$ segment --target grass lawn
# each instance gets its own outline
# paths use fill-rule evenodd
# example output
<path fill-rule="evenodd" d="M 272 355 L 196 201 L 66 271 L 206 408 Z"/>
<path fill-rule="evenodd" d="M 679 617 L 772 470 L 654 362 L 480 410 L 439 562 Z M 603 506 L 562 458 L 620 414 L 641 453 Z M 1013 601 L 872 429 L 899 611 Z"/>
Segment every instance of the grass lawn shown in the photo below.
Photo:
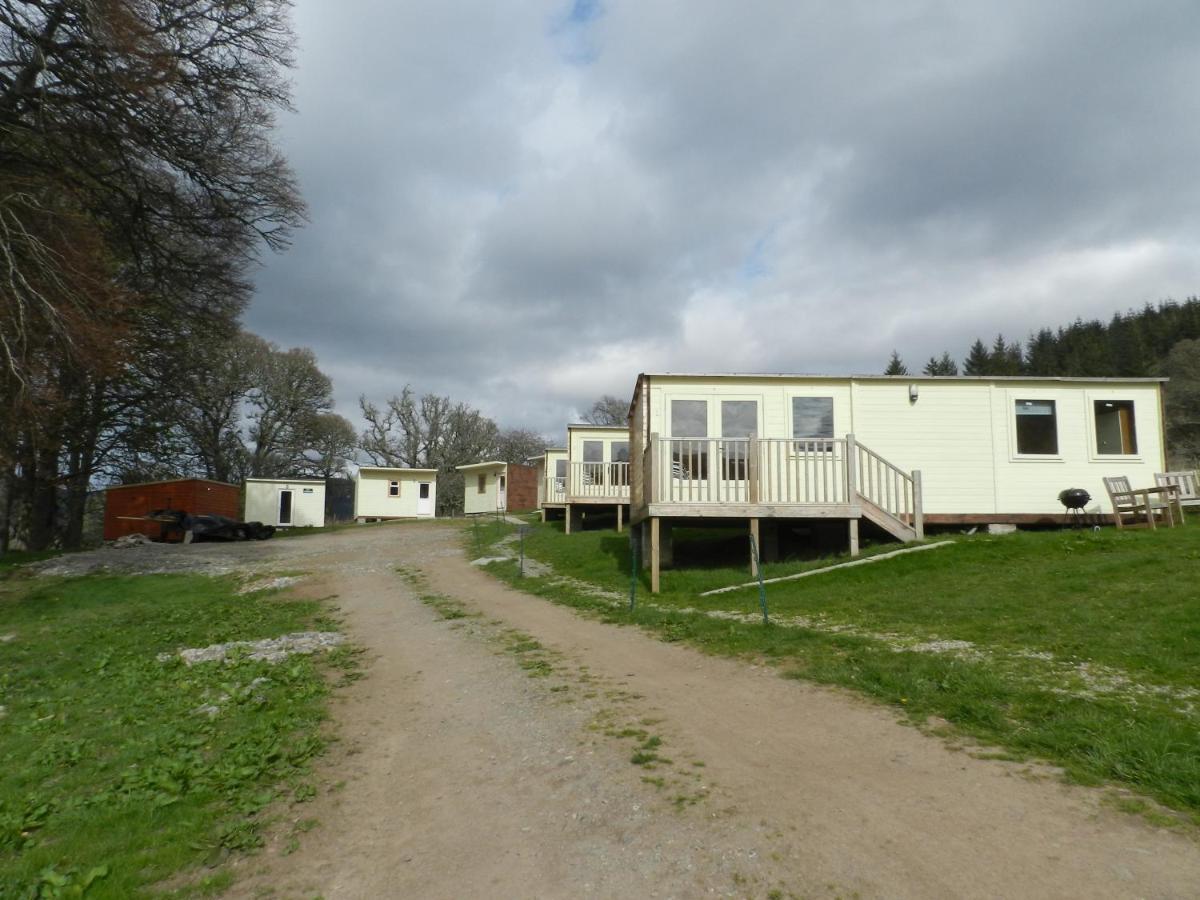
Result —
<path fill-rule="evenodd" d="M 329 685 L 324 669 L 340 660 L 298 656 L 276 664 L 243 660 L 235 664 L 158 662 L 157 654 L 187 647 L 337 627 L 321 615 L 319 602 L 287 600 L 264 593 L 237 596 L 232 579 L 166 575 L 0 580 L 0 886 L 0 897 L 128 897 L 161 892 L 163 880 L 184 872 L 172 885 L 182 895 L 219 891 L 229 878 L 217 867 L 229 853 L 258 846 L 263 809 L 279 796 L 303 801 L 314 792 L 306 780 L 309 762 L 324 747 L 320 732 Z M 352 667 L 352 657 L 345 650 L 340 664 Z M 212 704 L 220 710 L 211 716 L 200 708 Z"/>
<path fill-rule="evenodd" d="M 748 581 L 744 533 L 676 531 L 676 556 L 701 562 L 695 569 L 663 571 L 661 594 L 649 595 L 646 573 L 638 573 L 638 610 L 629 613 L 630 563 L 628 536 L 600 530 L 564 536 L 558 524 L 532 526 L 525 540 L 527 556 L 551 565 L 554 573 L 519 579 L 513 562 L 493 563 L 488 570 L 534 594 L 647 628 L 666 640 L 686 641 L 709 652 L 772 660 L 785 675 L 853 688 L 899 709 L 919 723 L 936 715 L 961 732 L 1017 758 L 1038 758 L 1060 765 L 1077 781 L 1130 787 L 1200 822 L 1200 559 L 1200 526 L 1149 531 L 1050 531 L 1001 536 L 955 536 L 956 545 L 767 587 L 771 625 L 762 625 L 757 588 L 703 598 L 697 595 L 707 589 Z M 767 565 L 767 578 L 842 561 L 834 558 Z"/>

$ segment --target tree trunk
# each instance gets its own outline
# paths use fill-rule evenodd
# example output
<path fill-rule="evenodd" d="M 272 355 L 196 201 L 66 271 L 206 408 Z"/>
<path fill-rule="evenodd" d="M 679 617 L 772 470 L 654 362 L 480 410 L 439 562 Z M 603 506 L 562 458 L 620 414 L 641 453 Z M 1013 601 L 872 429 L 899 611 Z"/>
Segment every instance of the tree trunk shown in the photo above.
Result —
<path fill-rule="evenodd" d="M 28 527 L 28 549 L 35 552 L 49 549 L 53 544 L 56 534 L 57 508 L 57 451 L 43 448 L 33 454 L 33 463 L 23 473 L 27 488 L 29 522 Z"/>

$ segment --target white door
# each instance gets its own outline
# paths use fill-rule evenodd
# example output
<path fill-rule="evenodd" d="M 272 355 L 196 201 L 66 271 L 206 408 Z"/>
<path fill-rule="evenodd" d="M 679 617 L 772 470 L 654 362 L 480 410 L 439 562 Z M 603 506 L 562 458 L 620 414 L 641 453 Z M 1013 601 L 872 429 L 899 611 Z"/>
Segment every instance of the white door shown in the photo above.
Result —
<path fill-rule="evenodd" d="M 502 474 L 498 478 L 497 508 L 501 510 L 506 510 L 506 475 Z"/>
<path fill-rule="evenodd" d="M 418 485 L 417 516 L 429 517 L 434 515 L 431 482 L 420 482 Z"/>
<path fill-rule="evenodd" d="M 283 526 L 287 526 L 292 524 L 292 510 L 293 492 L 290 490 L 281 490 L 279 494 L 278 525 Z"/>

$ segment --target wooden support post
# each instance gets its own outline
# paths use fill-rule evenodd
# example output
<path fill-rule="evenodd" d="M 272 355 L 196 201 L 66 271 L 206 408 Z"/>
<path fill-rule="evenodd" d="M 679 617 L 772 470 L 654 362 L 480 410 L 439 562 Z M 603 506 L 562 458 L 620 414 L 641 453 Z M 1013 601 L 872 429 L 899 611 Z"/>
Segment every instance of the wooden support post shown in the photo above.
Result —
<path fill-rule="evenodd" d="M 660 587 L 660 518 L 653 517 L 648 520 L 650 525 L 651 561 L 651 593 L 655 594 L 659 593 Z"/>
<path fill-rule="evenodd" d="M 913 485 L 913 507 L 914 511 L 913 520 L 913 526 L 918 540 L 924 539 L 923 501 L 922 496 L 922 476 L 920 470 L 914 470 L 912 473 Z"/>
<path fill-rule="evenodd" d="M 758 577 L 758 568 L 755 550 L 757 550 L 758 557 L 761 557 L 760 528 L 760 522 L 758 518 L 749 518 L 749 531 L 750 535 L 753 539 L 753 544 L 750 553 L 750 573 L 752 577 Z"/>
<path fill-rule="evenodd" d="M 859 555 L 859 520 L 856 518 L 851 518 L 848 525 L 849 533 L 849 552 L 852 557 Z"/>
<path fill-rule="evenodd" d="M 547 511 L 545 506 L 542 506 L 540 510 L 540 519 L 543 524 L 547 521 Z"/>
<path fill-rule="evenodd" d="M 572 518 L 572 507 L 569 503 L 565 508 L 565 516 L 564 533 L 567 535 L 571 534 Z"/>
<path fill-rule="evenodd" d="M 757 436 L 751 435 L 748 442 L 747 455 L 748 500 L 749 504 L 756 504 L 760 502 L 761 493 L 759 455 L 759 444 Z"/>
<path fill-rule="evenodd" d="M 621 533 L 623 530 L 623 505 L 619 503 L 616 506 L 616 527 L 617 533 Z"/>
<path fill-rule="evenodd" d="M 857 445 L 854 433 L 847 433 L 845 449 L 846 457 L 845 461 L 846 483 L 847 492 L 845 502 L 852 505 L 856 504 L 858 495 L 857 478 Z"/>

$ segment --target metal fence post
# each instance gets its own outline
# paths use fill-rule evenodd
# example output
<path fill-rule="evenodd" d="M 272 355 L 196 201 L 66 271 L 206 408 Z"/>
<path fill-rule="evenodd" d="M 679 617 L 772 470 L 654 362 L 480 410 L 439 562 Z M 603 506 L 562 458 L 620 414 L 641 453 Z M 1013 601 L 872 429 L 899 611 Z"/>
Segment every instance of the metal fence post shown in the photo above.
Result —
<path fill-rule="evenodd" d="M 525 526 L 523 525 L 518 527 L 520 548 L 519 576 L 523 578 L 524 576 L 524 568 L 525 552 L 524 548 Z"/>
<path fill-rule="evenodd" d="M 640 534 L 635 534 L 638 530 L 632 527 L 629 529 L 630 537 L 630 553 L 631 559 L 630 592 L 629 609 L 632 614 L 635 610 L 636 604 L 636 592 L 638 565 L 638 554 L 640 542 Z"/>
<path fill-rule="evenodd" d="M 753 557 L 758 578 L 758 589 L 760 606 L 762 613 L 764 625 L 770 624 L 768 610 L 763 571 L 757 541 L 752 533 L 749 537 Z"/>

